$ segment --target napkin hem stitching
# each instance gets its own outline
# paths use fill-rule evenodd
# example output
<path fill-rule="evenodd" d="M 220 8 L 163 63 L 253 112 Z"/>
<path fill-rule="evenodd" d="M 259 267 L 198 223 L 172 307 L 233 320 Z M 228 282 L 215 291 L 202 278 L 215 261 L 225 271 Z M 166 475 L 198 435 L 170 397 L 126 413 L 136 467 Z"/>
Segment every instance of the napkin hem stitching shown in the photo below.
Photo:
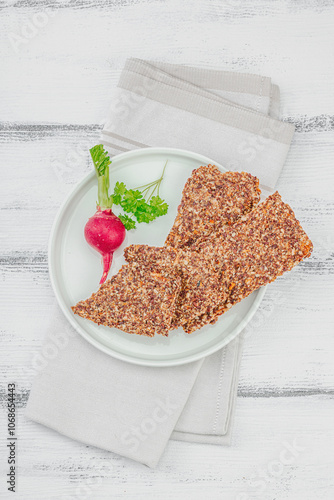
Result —
<path fill-rule="evenodd" d="M 225 370 L 226 349 L 224 349 L 221 365 L 220 370 L 219 383 L 218 388 L 217 401 L 217 405 L 215 417 L 213 425 L 213 431 L 212 429 L 213 434 L 216 434 L 217 425 L 218 423 L 218 419 L 220 407 L 221 392 L 223 379 L 224 370 Z"/>

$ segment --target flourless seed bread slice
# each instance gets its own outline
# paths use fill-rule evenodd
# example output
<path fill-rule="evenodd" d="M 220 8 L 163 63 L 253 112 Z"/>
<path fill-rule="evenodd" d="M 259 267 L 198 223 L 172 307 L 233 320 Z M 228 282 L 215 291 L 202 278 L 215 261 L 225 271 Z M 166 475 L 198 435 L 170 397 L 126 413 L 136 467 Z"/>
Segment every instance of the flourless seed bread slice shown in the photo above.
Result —
<path fill-rule="evenodd" d="M 163 272 L 159 272 L 153 268 L 147 268 L 134 263 L 123 265 L 117 275 L 113 277 L 99 288 L 89 299 L 82 301 L 72 308 L 73 312 L 100 325 L 117 328 L 131 334 L 145 335 L 151 337 L 157 334 L 168 336 L 175 310 L 176 300 L 180 288 L 181 278 L 174 274 L 168 275 Z"/>
<path fill-rule="evenodd" d="M 216 272 L 211 265 L 210 260 L 205 260 L 201 254 L 187 250 L 178 250 L 168 247 L 154 247 L 146 245 L 131 245 L 124 250 L 124 256 L 128 262 L 136 262 L 139 266 L 143 265 L 147 268 L 153 267 L 159 271 L 167 272 L 171 275 L 176 273 L 181 279 L 181 284 L 178 296 L 177 295 L 175 309 L 171 328 L 175 329 L 194 318 L 205 313 L 212 313 L 215 307 L 220 303 L 223 292 L 220 288 L 220 271 Z"/>
<path fill-rule="evenodd" d="M 222 287 L 224 291 L 220 303 L 211 314 L 204 314 L 184 325 L 185 332 L 190 333 L 209 323 L 214 323 L 218 317 L 255 290 L 273 281 L 279 276 L 290 270 L 302 260 L 310 256 L 313 248 L 312 243 L 296 218 L 290 206 L 282 201 L 281 196 L 276 192 L 233 225 L 225 225 L 216 233 L 211 235 L 208 239 L 199 241 L 194 249 L 211 261 L 212 268 L 221 270 Z"/>
<path fill-rule="evenodd" d="M 207 165 L 194 170 L 185 185 L 182 194 L 182 198 L 174 224 L 166 240 L 165 245 L 177 248 L 189 247 L 199 238 L 206 237 L 226 224 L 232 224 L 243 215 L 251 210 L 260 200 L 259 180 L 250 174 L 243 172 L 228 172 L 222 173 L 215 165 Z"/>

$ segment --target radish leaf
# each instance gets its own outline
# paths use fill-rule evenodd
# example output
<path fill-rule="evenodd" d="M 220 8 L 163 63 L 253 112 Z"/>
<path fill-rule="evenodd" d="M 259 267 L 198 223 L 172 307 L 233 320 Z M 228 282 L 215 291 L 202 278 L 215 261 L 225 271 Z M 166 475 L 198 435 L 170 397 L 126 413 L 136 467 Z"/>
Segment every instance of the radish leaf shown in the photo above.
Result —
<path fill-rule="evenodd" d="M 98 176 L 106 175 L 105 174 L 107 169 L 111 163 L 110 157 L 109 157 L 102 144 L 98 145 L 97 145 L 90 149 L 90 153 L 96 170 Z"/>

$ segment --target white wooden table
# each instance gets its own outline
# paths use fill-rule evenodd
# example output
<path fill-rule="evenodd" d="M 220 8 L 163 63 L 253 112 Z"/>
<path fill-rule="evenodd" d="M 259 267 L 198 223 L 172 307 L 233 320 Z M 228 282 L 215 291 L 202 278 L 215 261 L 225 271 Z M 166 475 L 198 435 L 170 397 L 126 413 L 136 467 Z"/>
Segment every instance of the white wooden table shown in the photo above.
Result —
<path fill-rule="evenodd" d="M 255 0 L 251 2 L 208 0 L 58 0 L 7 0 L 0 2 L 0 110 L 1 172 L 0 191 L 1 225 L 1 408 L 0 498 L 12 498 L 5 485 L 6 464 L 6 391 L 8 382 L 15 381 L 18 389 L 18 477 L 16 498 L 27 500 L 72 498 L 108 499 L 247 499 L 332 500 L 334 496 L 334 374 L 333 365 L 334 329 L 333 307 L 334 229 L 334 61 L 331 53 L 334 45 L 334 2 L 330 0 Z M 23 414 L 34 375 L 33 364 L 42 342 L 50 313 L 55 302 L 47 271 L 47 243 L 52 222 L 60 204 L 75 183 L 90 169 L 87 150 L 97 140 L 110 103 L 110 90 L 116 83 L 126 57 L 131 56 L 268 75 L 281 87 L 283 117 L 296 124 L 297 132 L 278 187 L 285 200 L 291 203 L 315 245 L 313 257 L 270 286 L 256 317 L 244 350 L 232 447 L 170 442 L 158 468 L 154 470 L 107 452 L 72 441 L 48 429 L 26 420 Z"/>

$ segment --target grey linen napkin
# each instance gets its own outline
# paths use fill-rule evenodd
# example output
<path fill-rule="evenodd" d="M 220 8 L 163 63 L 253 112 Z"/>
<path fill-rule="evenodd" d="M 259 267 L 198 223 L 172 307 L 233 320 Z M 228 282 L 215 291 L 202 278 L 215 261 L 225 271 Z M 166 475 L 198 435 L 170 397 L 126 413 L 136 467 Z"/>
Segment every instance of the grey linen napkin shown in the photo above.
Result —
<path fill-rule="evenodd" d="M 220 351 L 202 360 L 187 365 L 167 368 L 155 368 L 132 365 L 115 359 L 97 350 L 75 333 L 58 311 L 51 322 L 44 350 L 51 342 L 59 346 L 57 353 L 35 377 L 26 412 L 27 417 L 72 438 L 128 457 L 152 467 L 156 466 L 169 439 L 227 445 L 230 441 L 242 347 L 242 335 Z M 126 61 L 118 86 L 112 93 L 112 104 L 109 119 L 102 133 L 102 141 L 112 155 L 133 149 L 150 146 L 174 147 L 194 151 L 215 159 L 229 170 L 245 170 L 259 177 L 262 191 L 266 193 L 272 192 L 282 169 L 293 136 L 294 126 L 278 120 L 279 100 L 279 89 L 266 77 L 130 59 Z"/>

